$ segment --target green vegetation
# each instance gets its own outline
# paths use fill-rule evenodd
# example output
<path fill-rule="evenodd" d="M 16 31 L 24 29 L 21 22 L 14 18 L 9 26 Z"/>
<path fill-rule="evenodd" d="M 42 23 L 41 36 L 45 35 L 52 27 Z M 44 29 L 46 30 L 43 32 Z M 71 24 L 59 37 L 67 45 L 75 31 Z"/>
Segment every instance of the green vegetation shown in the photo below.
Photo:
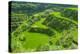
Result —
<path fill-rule="evenodd" d="M 42 51 L 57 50 L 62 50 L 73 49 L 77 49 L 78 47 L 78 20 L 77 16 L 78 18 L 77 14 L 78 12 L 77 7 L 76 5 L 72 5 L 56 4 L 50 4 L 38 3 L 22 2 L 12 2 L 11 5 L 11 30 L 10 34 L 12 35 L 10 35 L 11 39 L 10 42 L 11 40 L 10 46 L 12 47 L 8 50 L 11 50 L 11 52 L 29 52 Z"/>

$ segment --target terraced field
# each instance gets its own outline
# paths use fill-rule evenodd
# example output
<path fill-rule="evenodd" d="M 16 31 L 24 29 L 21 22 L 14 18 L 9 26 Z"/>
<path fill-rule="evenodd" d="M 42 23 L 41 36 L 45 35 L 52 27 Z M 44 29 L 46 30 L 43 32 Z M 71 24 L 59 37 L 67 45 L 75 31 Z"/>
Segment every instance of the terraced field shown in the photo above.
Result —
<path fill-rule="evenodd" d="M 78 45 L 78 20 L 77 15 L 78 11 L 77 9 L 77 5 L 72 5 L 56 4 L 49 4 L 39 3 L 19 2 L 13 2 L 9 4 L 12 5 L 11 10 L 11 24 L 10 28 L 11 26 L 10 38 L 11 36 L 10 41 L 11 41 L 9 45 L 10 46 L 9 48 L 10 52 L 28 52 L 43 51 L 62 50 L 73 49 L 77 49 Z"/>

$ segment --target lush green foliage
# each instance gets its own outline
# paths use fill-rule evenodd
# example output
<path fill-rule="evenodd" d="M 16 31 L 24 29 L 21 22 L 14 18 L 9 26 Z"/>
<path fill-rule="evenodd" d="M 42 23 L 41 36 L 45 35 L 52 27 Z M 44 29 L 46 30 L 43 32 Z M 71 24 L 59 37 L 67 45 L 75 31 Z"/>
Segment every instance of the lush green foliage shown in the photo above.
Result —
<path fill-rule="evenodd" d="M 11 6 L 12 4 L 11 10 L 12 8 L 11 15 L 11 32 L 12 30 L 11 35 L 11 48 L 12 52 L 27 52 L 42 51 L 57 50 L 72 49 L 76 49 L 78 46 L 77 47 L 78 43 L 78 24 L 77 20 L 78 22 L 77 15 L 77 6 L 73 5 L 66 5 L 60 4 L 62 5 L 54 4 L 48 4 L 36 3 L 32 3 L 16 2 L 12 2 Z"/>

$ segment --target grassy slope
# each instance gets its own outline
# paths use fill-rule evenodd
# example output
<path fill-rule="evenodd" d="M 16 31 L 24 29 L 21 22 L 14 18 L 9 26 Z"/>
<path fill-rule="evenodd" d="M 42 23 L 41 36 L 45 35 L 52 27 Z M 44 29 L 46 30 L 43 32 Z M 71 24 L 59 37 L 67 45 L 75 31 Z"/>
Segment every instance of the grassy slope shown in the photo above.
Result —
<path fill-rule="evenodd" d="M 61 43 L 64 43 L 61 41 L 61 38 L 63 38 L 62 40 L 65 42 L 66 39 L 68 39 L 66 37 L 64 38 L 64 36 L 68 35 L 66 33 L 67 32 L 67 30 L 65 32 L 60 33 L 54 29 L 52 29 L 50 28 L 52 31 L 55 32 L 56 34 L 52 36 L 51 39 L 50 39 L 50 37 L 47 35 L 46 34 L 41 34 L 41 33 L 32 33 L 32 32 L 27 32 L 27 31 L 22 32 L 20 35 L 18 35 L 18 38 L 19 38 L 18 42 L 21 43 L 21 46 L 19 46 L 19 49 L 17 48 L 16 50 L 13 51 L 35 51 L 38 47 L 43 45 L 43 46 L 47 44 L 49 44 L 49 40 L 51 40 L 53 42 L 53 45 L 52 46 L 50 46 L 50 50 L 56 50 L 56 49 L 64 49 L 64 47 L 62 46 L 63 44 L 62 45 L 59 45 L 59 47 L 55 44 L 60 41 Z M 45 20 L 45 18 L 43 18 L 39 21 L 32 25 L 33 28 L 38 27 L 38 28 L 43 28 L 43 29 L 46 29 L 50 27 L 45 26 L 45 25 L 41 24 Z M 77 41 L 77 37 L 76 37 L 77 36 L 77 29 L 75 28 L 76 31 L 73 30 L 69 32 L 72 32 L 72 33 L 70 33 L 74 38 L 73 38 L 75 41 Z M 67 20 L 73 22 L 73 23 L 78 24 L 74 21 L 73 20 L 70 20 L 69 19 L 64 17 L 62 19 L 65 18 L 64 20 Z M 23 41 L 20 40 L 20 37 L 21 37 L 21 39 L 24 39 L 25 38 L 25 40 Z M 55 12 L 55 15 L 58 16 L 59 14 Z M 66 35 L 63 35 L 63 34 L 66 34 Z M 61 17 L 60 15 L 59 17 Z M 73 34 L 73 35 L 72 34 Z M 13 40 L 14 41 L 14 40 Z M 16 43 L 15 43 L 16 44 Z M 20 48 L 21 47 L 21 48 Z"/>

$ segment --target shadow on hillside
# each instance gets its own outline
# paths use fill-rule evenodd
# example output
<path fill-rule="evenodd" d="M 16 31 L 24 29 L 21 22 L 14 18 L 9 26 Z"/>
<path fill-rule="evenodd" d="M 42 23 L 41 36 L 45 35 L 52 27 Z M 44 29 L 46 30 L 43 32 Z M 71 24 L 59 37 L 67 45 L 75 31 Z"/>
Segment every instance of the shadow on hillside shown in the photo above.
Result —
<path fill-rule="evenodd" d="M 45 29 L 39 28 L 32 28 L 28 31 L 31 32 L 36 33 L 47 34 L 49 36 L 51 36 L 55 34 L 54 32 L 49 29 Z"/>

